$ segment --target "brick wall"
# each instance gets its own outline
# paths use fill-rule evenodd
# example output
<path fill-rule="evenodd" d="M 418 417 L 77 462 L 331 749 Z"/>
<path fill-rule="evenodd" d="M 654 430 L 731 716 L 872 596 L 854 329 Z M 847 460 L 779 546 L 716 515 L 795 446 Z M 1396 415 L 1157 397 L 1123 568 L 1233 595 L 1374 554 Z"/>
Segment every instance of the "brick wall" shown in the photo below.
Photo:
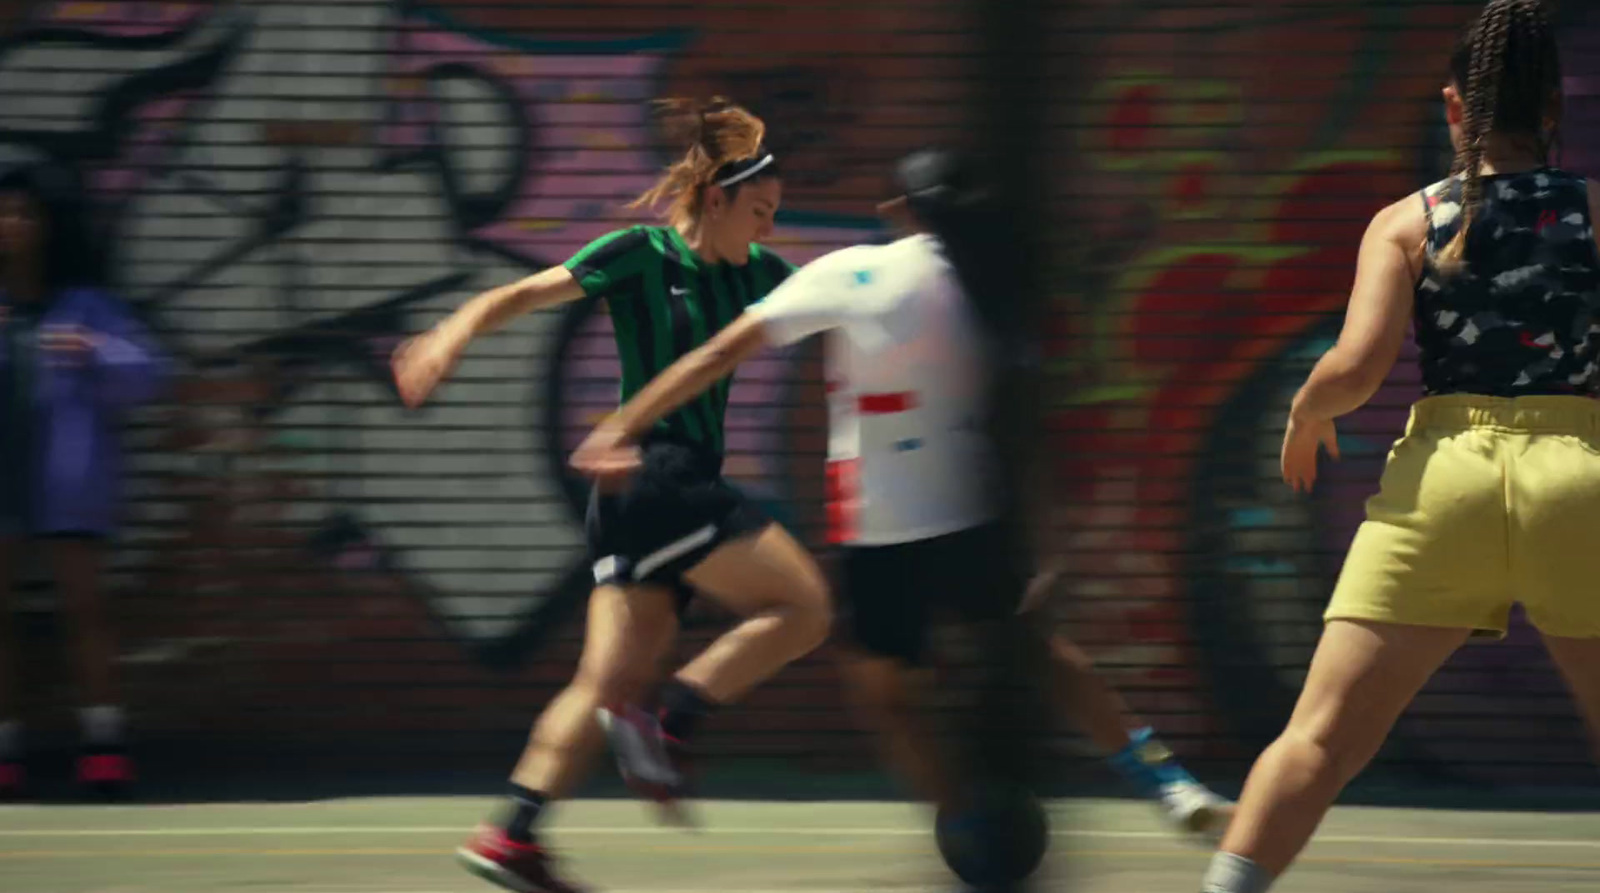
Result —
<path fill-rule="evenodd" d="M 1067 528 L 1077 626 L 1140 706 L 1205 753 L 1254 752 L 1282 728 L 1320 629 L 1320 614 L 1388 449 L 1420 389 L 1409 351 L 1371 405 L 1340 424 L 1343 461 L 1327 470 L 1313 498 L 1297 498 L 1277 478 L 1277 456 L 1289 399 L 1339 328 L 1361 234 L 1373 212 L 1446 172 L 1451 153 L 1439 98 L 1455 33 L 1475 14 L 1478 4 L 1248 3 L 1230 4 L 1087 3 L 1060 9 L 1061 28 L 1096 37 L 1085 96 L 1063 96 L 1052 112 L 1062 151 L 1083 153 L 1056 185 L 1062 220 L 1088 229 L 1068 291 L 1090 339 L 1062 364 L 1090 384 L 1071 393 L 1054 418 L 1073 480 L 1057 498 Z M 1580 727 L 1557 677 L 1520 619 L 1506 643 L 1468 646 L 1422 694 L 1380 759 L 1500 781 L 1591 777 Z M 1567 165 L 1595 172 L 1597 20 L 1567 3 Z"/>
<path fill-rule="evenodd" d="M 614 396 L 616 375 L 603 319 L 540 313 L 479 344 L 434 405 L 416 414 L 399 409 L 383 375 L 387 350 L 477 290 L 546 266 L 634 215 L 621 207 L 665 160 L 645 107 L 651 96 L 728 93 L 767 116 L 789 175 L 776 248 L 796 262 L 879 233 L 871 213 L 888 159 L 925 141 L 968 139 L 970 22 L 954 0 L 873 3 L 627 0 L 537 4 L 474 0 L 264 0 L 245 4 L 101 2 L 37 3 L 0 51 L 0 159 L 48 154 L 79 166 L 93 185 L 121 293 L 148 314 L 184 373 L 170 401 L 131 420 L 136 457 L 116 582 L 135 706 L 146 729 L 334 739 L 372 733 L 513 733 L 567 677 L 578 649 L 582 583 L 579 514 L 560 471 L 564 452 Z M 1057 245 L 1061 381 L 1050 429 L 1062 456 L 1055 549 L 1074 570 L 1062 595 L 1074 630 L 1133 701 L 1194 758 L 1241 759 L 1281 725 L 1314 637 L 1321 603 L 1415 382 L 1403 373 L 1347 428 L 1346 459 L 1312 502 L 1292 498 L 1272 477 L 1286 399 L 1336 328 L 1359 236 L 1372 210 L 1439 175 L 1448 155 L 1436 98 L 1451 37 L 1471 3 L 1058 3 L 1050 34 L 1056 77 L 1074 77 L 1042 110 L 1055 174 L 1048 184 Z M 1585 773 L 1576 720 L 1521 626 L 1507 643 L 1465 651 L 1403 723 L 1392 757 L 1497 779 L 1572 779 Z M 733 392 L 731 473 L 796 529 L 814 535 L 823 437 L 814 345 L 750 363 Z M 827 648 L 718 721 L 717 749 L 838 765 L 868 759 L 841 705 Z M 1569 10 L 1569 163 L 1596 169 L 1600 24 Z M 41 706 L 64 694 L 44 661 L 30 683 Z"/>

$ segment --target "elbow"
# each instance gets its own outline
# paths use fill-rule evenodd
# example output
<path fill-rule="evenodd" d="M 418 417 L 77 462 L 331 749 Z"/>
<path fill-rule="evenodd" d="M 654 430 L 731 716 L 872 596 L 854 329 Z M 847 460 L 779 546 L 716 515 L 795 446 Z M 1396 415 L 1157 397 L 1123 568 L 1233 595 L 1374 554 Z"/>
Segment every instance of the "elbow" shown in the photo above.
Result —
<path fill-rule="evenodd" d="M 694 352 L 701 372 L 714 379 L 719 379 L 733 373 L 739 365 L 760 351 L 766 344 L 762 328 L 744 319 L 734 324 Z"/>
<path fill-rule="evenodd" d="M 735 339 L 714 339 L 706 345 L 709 363 L 719 368 L 731 371 L 759 351 L 761 345 L 758 339 L 746 337 Z"/>
<path fill-rule="evenodd" d="M 1393 367 L 1395 360 L 1394 355 L 1384 356 L 1369 352 L 1336 357 L 1333 370 L 1336 378 L 1346 392 L 1359 395 L 1364 399 L 1375 393 L 1383 384 Z"/>
<path fill-rule="evenodd" d="M 1335 348 L 1320 361 L 1307 382 L 1306 389 L 1320 391 L 1336 399 L 1338 403 L 1359 406 L 1375 394 L 1387 378 L 1393 363 L 1392 359 L 1386 362 L 1377 357 L 1341 353 Z"/>
<path fill-rule="evenodd" d="M 694 352 L 691 373 L 692 379 L 698 382 L 719 380 L 733 373 L 743 359 L 742 354 L 730 345 L 711 343 Z"/>
<path fill-rule="evenodd" d="M 1374 370 L 1364 370 L 1360 375 L 1354 385 L 1358 393 L 1362 396 L 1363 402 L 1375 395 L 1387 380 L 1390 367 L 1386 367 Z"/>

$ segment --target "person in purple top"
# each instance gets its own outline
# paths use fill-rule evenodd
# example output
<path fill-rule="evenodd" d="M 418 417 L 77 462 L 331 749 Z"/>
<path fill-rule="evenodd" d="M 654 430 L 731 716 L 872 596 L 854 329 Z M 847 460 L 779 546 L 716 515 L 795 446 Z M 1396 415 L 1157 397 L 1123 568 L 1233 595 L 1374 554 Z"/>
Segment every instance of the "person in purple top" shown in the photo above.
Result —
<path fill-rule="evenodd" d="M 115 671 L 116 645 L 102 590 L 101 568 L 118 507 L 122 452 L 120 422 L 124 410 L 155 397 L 163 379 L 163 364 L 146 331 L 125 306 L 99 285 L 102 260 L 88 235 L 80 190 L 69 173 L 47 165 L 0 170 L 0 796 L 20 794 L 24 784 L 12 592 L 25 559 L 40 558 L 51 572 L 63 614 L 69 621 L 80 686 L 83 751 L 78 767 L 79 781 L 102 793 L 120 792 L 133 777 L 124 745 L 123 719 Z"/>

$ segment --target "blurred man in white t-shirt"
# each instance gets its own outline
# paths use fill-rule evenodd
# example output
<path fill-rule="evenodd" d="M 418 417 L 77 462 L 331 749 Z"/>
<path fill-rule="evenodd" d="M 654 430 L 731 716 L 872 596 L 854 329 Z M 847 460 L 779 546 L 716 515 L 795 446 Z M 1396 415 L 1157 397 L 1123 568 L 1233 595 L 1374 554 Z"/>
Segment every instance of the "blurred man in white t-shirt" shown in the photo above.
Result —
<path fill-rule="evenodd" d="M 975 218 L 963 221 L 964 210 L 980 203 L 969 166 L 954 154 L 931 150 L 907 156 L 896 169 L 902 196 L 882 205 L 883 214 L 910 234 L 889 244 L 843 248 L 802 268 L 701 348 L 670 367 L 597 429 L 573 460 L 591 475 L 628 474 L 636 463 L 632 439 L 761 350 L 825 333 L 829 412 L 828 535 L 842 552 L 839 600 L 853 655 L 847 671 L 852 692 L 873 715 L 892 761 L 921 796 L 940 805 L 953 803 L 963 782 L 931 744 L 925 717 L 913 709 L 915 680 L 936 613 L 976 624 L 1009 620 L 1025 609 L 1030 576 L 1008 524 L 1008 484 L 987 422 L 996 370 L 1027 357 L 1027 332 L 1017 332 L 1003 305 L 974 300 L 985 256 L 981 243 L 997 235 Z M 1185 831 L 1210 836 L 1221 832 L 1232 806 L 1196 781 L 1145 728 L 1069 639 L 1046 632 L 1053 667 L 1070 698 L 1069 712 L 1118 771 L 1160 804 L 1166 816 Z"/>

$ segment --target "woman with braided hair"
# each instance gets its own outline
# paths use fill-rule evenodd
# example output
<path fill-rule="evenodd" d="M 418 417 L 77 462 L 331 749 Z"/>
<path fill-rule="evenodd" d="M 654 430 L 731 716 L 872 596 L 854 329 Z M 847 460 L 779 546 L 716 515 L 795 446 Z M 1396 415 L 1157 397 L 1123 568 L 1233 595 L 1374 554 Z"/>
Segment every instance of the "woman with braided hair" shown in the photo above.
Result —
<path fill-rule="evenodd" d="M 1396 360 L 1408 323 L 1414 324 L 1425 391 L 1389 458 L 1326 611 L 1326 627 L 1286 731 L 1257 759 L 1234 818 L 1202 883 L 1203 893 L 1262 893 L 1289 866 L 1344 786 L 1370 761 L 1407 705 L 1443 662 L 1472 635 L 1503 636 L 1513 602 L 1520 600 L 1578 699 L 1593 738 L 1600 739 L 1600 602 L 1592 596 L 1600 559 L 1592 538 L 1600 523 L 1600 274 L 1600 249 L 1593 224 L 1600 202 L 1597 185 L 1548 164 L 1559 130 L 1562 96 L 1558 50 L 1549 14 L 1538 0 L 1492 0 L 1455 51 L 1444 99 L 1456 154 L 1453 175 L 1378 212 L 1364 237 L 1343 331 L 1293 400 L 1282 452 L 1282 476 L 1299 491 L 1315 484 L 1319 445 L 1339 457 L 1333 420 L 1362 406 L 1378 390 Z"/>

